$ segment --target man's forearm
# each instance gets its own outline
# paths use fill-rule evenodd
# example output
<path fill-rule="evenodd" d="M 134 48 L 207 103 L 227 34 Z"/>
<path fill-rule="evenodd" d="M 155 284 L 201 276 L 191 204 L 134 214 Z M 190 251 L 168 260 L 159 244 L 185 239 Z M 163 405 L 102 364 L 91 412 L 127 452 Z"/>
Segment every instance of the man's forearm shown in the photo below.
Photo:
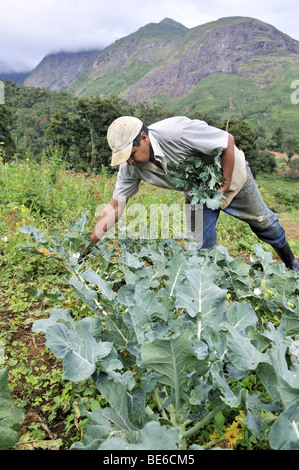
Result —
<path fill-rule="evenodd" d="M 114 226 L 121 216 L 123 212 L 125 206 L 125 202 L 119 202 L 112 199 L 106 206 L 102 212 L 99 218 L 94 227 L 90 237 L 90 241 L 95 244 L 104 236 L 104 234 Z"/>
<path fill-rule="evenodd" d="M 228 136 L 228 144 L 227 148 L 223 151 L 221 159 L 222 163 L 223 171 L 223 177 L 228 180 L 226 181 L 225 181 L 223 185 L 219 190 L 223 193 L 227 191 L 229 189 L 231 182 L 232 175 L 234 167 L 234 139 L 233 137 L 230 133 Z"/>

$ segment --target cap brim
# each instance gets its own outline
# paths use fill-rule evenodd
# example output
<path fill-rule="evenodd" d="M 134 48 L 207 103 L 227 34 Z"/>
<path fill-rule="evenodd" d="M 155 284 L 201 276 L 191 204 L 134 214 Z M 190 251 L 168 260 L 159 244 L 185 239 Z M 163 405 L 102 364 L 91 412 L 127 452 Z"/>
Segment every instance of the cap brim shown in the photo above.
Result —
<path fill-rule="evenodd" d="M 132 153 L 133 144 L 132 142 L 129 144 L 123 149 L 117 152 L 113 153 L 112 152 L 111 166 L 116 166 L 127 161 Z"/>

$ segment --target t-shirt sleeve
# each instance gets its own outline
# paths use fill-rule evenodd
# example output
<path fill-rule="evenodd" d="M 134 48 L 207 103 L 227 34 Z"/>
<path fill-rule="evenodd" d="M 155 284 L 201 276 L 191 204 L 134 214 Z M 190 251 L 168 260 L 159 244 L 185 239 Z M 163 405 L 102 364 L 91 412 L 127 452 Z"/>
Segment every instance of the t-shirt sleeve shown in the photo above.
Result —
<path fill-rule="evenodd" d="M 134 172 L 134 167 L 130 167 L 126 162 L 120 165 L 117 177 L 116 183 L 112 197 L 116 200 L 121 201 L 125 201 L 138 192 L 139 188 L 140 181 L 140 177 Z"/>
<path fill-rule="evenodd" d="M 205 122 L 197 119 L 193 120 L 187 119 L 180 138 L 183 145 L 188 149 L 196 150 L 203 153 L 207 155 L 212 155 L 215 149 L 219 148 L 226 149 L 228 145 L 228 132 L 214 127 L 209 125 Z"/>

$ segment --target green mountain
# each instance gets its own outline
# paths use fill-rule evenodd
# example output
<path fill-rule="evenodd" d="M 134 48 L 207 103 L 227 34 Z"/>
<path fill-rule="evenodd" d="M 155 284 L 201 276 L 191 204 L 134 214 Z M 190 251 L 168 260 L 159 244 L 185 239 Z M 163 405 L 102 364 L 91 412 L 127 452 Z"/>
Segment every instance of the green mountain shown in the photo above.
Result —
<path fill-rule="evenodd" d="M 299 76 L 299 42 L 266 23 L 252 18 L 242 17 L 228 17 L 190 29 L 168 18 L 157 24 L 153 23 L 146 25 L 134 33 L 115 42 L 106 48 L 73 79 L 66 88 L 61 88 L 81 97 L 118 95 L 132 104 L 144 102 L 151 104 L 157 104 L 174 113 L 198 115 L 213 114 L 223 118 L 228 117 L 230 100 L 232 104 L 231 117 L 242 117 L 254 127 L 261 126 L 269 130 L 280 126 L 293 135 L 298 131 L 297 106 L 291 102 L 292 84 Z M 31 86 L 43 86 L 40 81 L 31 81 Z M 47 76 L 45 67 L 43 76 Z M 42 64 L 37 67 L 43 70 Z"/>
<path fill-rule="evenodd" d="M 24 85 L 30 87 L 30 86 L 48 89 L 52 91 L 62 91 L 67 89 L 73 81 L 77 79 L 96 58 L 99 54 L 101 50 L 94 50 L 90 51 L 70 52 L 60 52 L 47 55 L 38 65 L 33 71 L 28 74 L 24 81 Z"/>
<path fill-rule="evenodd" d="M 29 73 L 28 71 L 21 72 L 17 72 L 13 70 L 5 71 L 1 71 L 1 63 L 0 65 L 0 80 L 12 80 L 13 82 L 23 84 L 25 80 Z"/>

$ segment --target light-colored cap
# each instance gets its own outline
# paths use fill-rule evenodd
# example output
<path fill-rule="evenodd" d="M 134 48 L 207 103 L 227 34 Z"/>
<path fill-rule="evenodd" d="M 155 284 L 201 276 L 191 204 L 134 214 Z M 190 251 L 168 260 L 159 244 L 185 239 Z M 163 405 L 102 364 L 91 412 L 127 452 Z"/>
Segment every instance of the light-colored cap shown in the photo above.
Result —
<path fill-rule="evenodd" d="M 133 141 L 139 133 L 143 125 L 142 121 L 135 117 L 126 116 L 122 116 L 113 121 L 109 127 L 107 133 L 107 137 L 108 143 L 112 151 L 112 155 L 111 166 L 115 166 L 120 164 L 128 160 L 132 152 Z"/>

